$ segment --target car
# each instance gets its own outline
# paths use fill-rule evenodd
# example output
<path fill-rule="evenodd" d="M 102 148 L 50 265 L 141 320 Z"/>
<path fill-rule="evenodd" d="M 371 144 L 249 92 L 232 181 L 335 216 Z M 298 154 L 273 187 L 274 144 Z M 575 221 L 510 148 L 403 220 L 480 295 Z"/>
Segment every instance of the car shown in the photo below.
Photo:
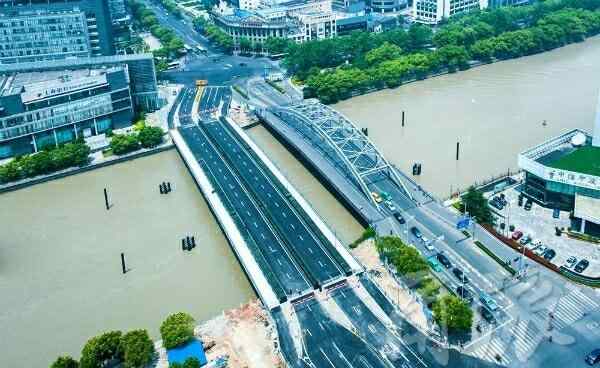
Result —
<path fill-rule="evenodd" d="M 436 249 L 435 248 L 433 245 L 433 240 L 430 240 L 425 237 L 421 237 L 423 238 L 421 239 L 424 245 L 427 250 L 432 252 Z"/>
<path fill-rule="evenodd" d="M 239 65 L 240 67 L 244 67 L 247 66 L 247 63 L 243 62 L 240 62 Z"/>
<path fill-rule="evenodd" d="M 468 284 L 469 283 L 469 279 L 468 278 L 462 270 L 457 267 L 455 267 L 452 271 L 455 276 L 464 284 Z"/>
<path fill-rule="evenodd" d="M 568 268 L 572 268 L 577 262 L 577 258 L 574 256 L 570 256 L 565 262 L 565 266 Z"/>
<path fill-rule="evenodd" d="M 398 212 L 394 212 L 393 215 L 398 221 L 400 224 L 404 224 L 406 222 L 402 215 Z"/>
<path fill-rule="evenodd" d="M 419 239 L 423 236 L 420 230 L 416 227 L 411 227 L 410 232 L 418 239 Z"/>
<path fill-rule="evenodd" d="M 385 200 L 391 200 L 392 198 L 390 194 L 384 191 L 380 192 L 381 197 Z"/>
<path fill-rule="evenodd" d="M 465 287 L 461 285 L 457 287 L 456 292 L 457 296 L 459 297 L 469 305 L 473 303 L 473 297 L 471 292 Z"/>
<path fill-rule="evenodd" d="M 594 350 L 589 354 L 586 356 L 585 360 L 588 365 L 592 366 L 598 363 L 600 363 L 600 348 Z"/>
<path fill-rule="evenodd" d="M 536 254 L 540 256 L 541 256 L 545 253 L 548 248 L 548 247 L 544 245 L 540 245 L 534 252 Z"/>
<path fill-rule="evenodd" d="M 531 236 L 529 235 L 525 235 L 527 236 L 522 237 L 519 242 L 521 245 L 525 245 L 529 244 L 532 240 Z"/>
<path fill-rule="evenodd" d="M 575 265 L 574 270 L 579 273 L 582 273 L 589 265 L 589 261 L 585 259 L 582 259 Z"/>
<path fill-rule="evenodd" d="M 553 218 L 558 219 L 560 216 L 560 210 L 558 208 L 554 208 L 553 211 Z"/>
<path fill-rule="evenodd" d="M 512 239 L 516 241 L 520 239 L 523 235 L 523 233 L 521 231 L 517 230 L 518 231 L 514 231 L 512 235 Z"/>
<path fill-rule="evenodd" d="M 490 204 L 494 207 L 499 210 L 502 210 L 504 206 L 498 197 L 494 197 L 490 202 Z"/>
<path fill-rule="evenodd" d="M 487 307 L 483 306 L 481 306 L 480 309 L 480 313 L 482 317 L 487 323 L 492 324 L 496 324 L 497 322 L 495 317 L 493 313 Z"/>
<path fill-rule="evenodd" d="M 543 258 L 549 261 L 553 259 L 556 255 L 556 251 L 552 250 L 554 249 L 548 248 L 544 254 L 543 253 Z"/>
<path fill-rule="evenodd" d="M 442 270 L 442 268 L 440 264 L 435 256 L 431 256 L 427 258 L 427 261 L 430 266 L 433 270 L 437 272 L 441 272 Z"/>
<path fill-rule="evenodd" d="M 495 300 L 491 296 L 484 292 L 479 293 L 479 301 L 488 309 L 493 312 L 497 311 L 499 309 L 498 305 Z"/>
<path fill-rule="evenodd" d="M 532 251 L 533 251 L 539 248 L 542 244 L 541 240 L 536 240 L 532 242 L 526 247 L 528 248 Z"/>
<path fill-rule="evenodd" d="M 390 211 L 396 211 L 396 208 L 392 201 L 388 200 L 386 200 L 385 203 L 386 206 L 388 207 Z"/>
<path fill-rule="evenodd" d="M 444 266 L 448 269 L 449 269 L 453 266 L 452 265 L 450 261 L 444 254 L 440 253 L 438 253 L 437 256 L 438 261 Z"/>
<path fill-rule="evenodd" d="M 373 199 L 376 203 L 381 203 L 383 200 L 380 195 L 376 192 L 371 192 L 371 195 Z"/>
<path fill-rule="evenodd" d="M 528 211 L 532 209 L 532 201 L 529 199 L 528 199 L 524 206 L 524 208 L 527 212 Z"/>

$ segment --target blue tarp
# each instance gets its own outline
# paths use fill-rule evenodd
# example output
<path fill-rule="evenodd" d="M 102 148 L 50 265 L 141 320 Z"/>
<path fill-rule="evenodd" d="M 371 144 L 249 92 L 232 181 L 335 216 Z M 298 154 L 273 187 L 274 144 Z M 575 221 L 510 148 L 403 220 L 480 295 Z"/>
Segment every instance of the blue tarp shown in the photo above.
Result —
<path fill-rule="evenodd" d="M 201 367 L 207 363 L 207 359 L 201 342 L 195 339 L 184 345 L 167 351 L 168 359 L 169 363 L 184 363 L 187 358 L 194 357 L 200 361 Z"/>

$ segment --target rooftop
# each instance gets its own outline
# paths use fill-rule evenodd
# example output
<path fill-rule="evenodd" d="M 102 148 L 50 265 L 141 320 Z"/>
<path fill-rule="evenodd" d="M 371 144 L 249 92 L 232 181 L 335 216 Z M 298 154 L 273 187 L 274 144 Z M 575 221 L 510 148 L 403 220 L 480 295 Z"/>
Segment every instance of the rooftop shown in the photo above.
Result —
<path fill-rule="evenodd" d="M 576 148 L 575 148 L 568 153 L 560 156 L 556 159 L 550 162 L 548 166 L 559 169 L 571 171 L 600 177 L 600 147 L 596 147 L 590 145 Z"/>

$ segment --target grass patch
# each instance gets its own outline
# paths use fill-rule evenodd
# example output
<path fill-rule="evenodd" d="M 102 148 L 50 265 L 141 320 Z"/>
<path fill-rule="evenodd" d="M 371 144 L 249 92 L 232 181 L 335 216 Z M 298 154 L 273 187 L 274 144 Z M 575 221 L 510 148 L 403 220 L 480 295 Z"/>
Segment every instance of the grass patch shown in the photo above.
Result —
<path fill-rule="evenodd" d="M 508 265 L 494 253 L 490 250 L 482 243 L 478 241 L 473 242 L 485 253 L 493 259 L 512 275 L 515 275 L 517 272 L 512 267 Z"/>
<path fill-rule="evenodd" d="M 565 156 L 551 163 L 550 166 L 554 168 L 592 175 L 596 176 L 600 176 L 600 147 L 588 146 L 580 148 Z"/>
<path fill-rule="evenodd" d="M 360 237 L 350 244 L 349 247 L 353 249 L 357 247 L 359 244 L 368 239 L 374 238 L 376 235 L 375 229 L 370 226 L 368 228 L 364 230 Z"/>
<path fill-rule="evenodd" d="M 572 238 L 597 244 L 600 244 L 600 238 L 590 235 L 578 232 L 568 231 L 567 234 L 570 238 Z"/>

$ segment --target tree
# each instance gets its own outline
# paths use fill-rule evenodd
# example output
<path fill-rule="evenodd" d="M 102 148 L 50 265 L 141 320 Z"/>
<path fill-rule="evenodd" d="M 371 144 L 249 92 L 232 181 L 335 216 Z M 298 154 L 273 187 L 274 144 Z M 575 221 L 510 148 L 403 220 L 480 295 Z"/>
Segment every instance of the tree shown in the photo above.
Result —
<path fill-rule="evenodd" d="M 410 50 L 418 50 L 423 48 L 427 45 L 431 43 L 432 35 L 432 29 L 428 26 L 417 23 L 414 23 L 410 28 L 408 32 L 409 44 Z"/>
<path fill-rule="evenodd" d="M 183 368 L 199 368 L 201 367 L 200 362 L 196 357 L 190 357 L 186 359 L 182 367 Z"/>
<path fill-rule="evenodd" d="M 452 295 L 446 295 L 433 304 L 433 316 L 436 322 L 441 326 L 448 329 L 450 331 L 470 331 L 473 320 L 473 311 L 466 303 L 457 297 Z"/>
<path fill-rule="evenodd" d="M 467 191 L 461 198 L 465 211 L 469 213 L 471 217 L 475 217 L 479 223 L 489 224 L 493 224 L 494 218 L 490 209 L 488 205 L 487 201 L 481 192 L 476 190 L 474 186 L 471 186 Z"/>
<path fill-rule="evenodd" d="M 252 46 L 252 44 L 250 40 L 247 38 L 243 37 L 239 39 L 239 47 L 242 52 L 246 52 L 251 50 Z"/>
<path fill-rule="evenodd" d="M 144 125 L 139 131 L 138 138 L 143 148 L 151 148 L 156 146 L 162 143 L 163 137 L 163 130 L 159 127 L 153 127 Z"/>
<path fill-rule="evenodd" d="M 114 359 L 121 360 L 122 356 L 121 345 L 121 331 L 110 331 L 98 336 L 94 337 L 87 341 L 82 350 L 80 362 L 80 368 L 100 368 L 108 361 Z"/>
<path fill-rule="evenodd" d="M 79 367 L 79 363 L 74 359 L 70 356 L 60 356 L 54 361 L 50 367 L 51 368 L 77 368 Z"/>
<path fill-rule="evenodd" d="M 399 47 L 386 41 L 380 46 L 366 53 L 365 59 L 369 65 L 379 64 L 384 61 L 391 60 L 399 58 L 402 54 L 402 49 Z"/>
<path fill-rule="evenodd" d="M 166 349 L 171 349 L 183 344 L 192 339 L 194 335 L 193 330 L 194 319 L 188 314 L 181 312 L 168 316 L 165 321 L 161 324 L 160 329 L 161 336 L 163 340 L 163 344 Z"/>
<path fill-rule="evenodd" d="M 265 41 L 264 46 L 266 50 L 267 50 L 269 54 L 280 54 L 286 52 L 290 44 L 290 40 L 286 38 L 276 37 L 268 37 Z"/>
<path fill-rule="evenodd" d="M 418 251 L 413 247 L 405 245 L 399 237 L 388 236 L 377 238 L 376 245 L 378 251 L 384 255 L 395 267 L 398 272 L 402 275 L 411 278 L 418 278 L 420 274 L 425 273 L 429 268 L 428 264 Z"/>
<path fill-rule="evenodd" d="M 122 346 L 124 360 L 123 361 L 125 368 L 144 368 L 151 362 L 154 354 L 154 345 L 146 330 L 134 330 L 128 332 L 121 337 L 121 348 Z"/>
<path fill-rule="evenodd" d="M 115 134 L 111 139 L 110 146 L 114 154 L 119 155 L 125 154 L 133 151 L 139 149 L 139 142 L 137 136 L 134 134 L 125 135 L 123 134 Z"/>

